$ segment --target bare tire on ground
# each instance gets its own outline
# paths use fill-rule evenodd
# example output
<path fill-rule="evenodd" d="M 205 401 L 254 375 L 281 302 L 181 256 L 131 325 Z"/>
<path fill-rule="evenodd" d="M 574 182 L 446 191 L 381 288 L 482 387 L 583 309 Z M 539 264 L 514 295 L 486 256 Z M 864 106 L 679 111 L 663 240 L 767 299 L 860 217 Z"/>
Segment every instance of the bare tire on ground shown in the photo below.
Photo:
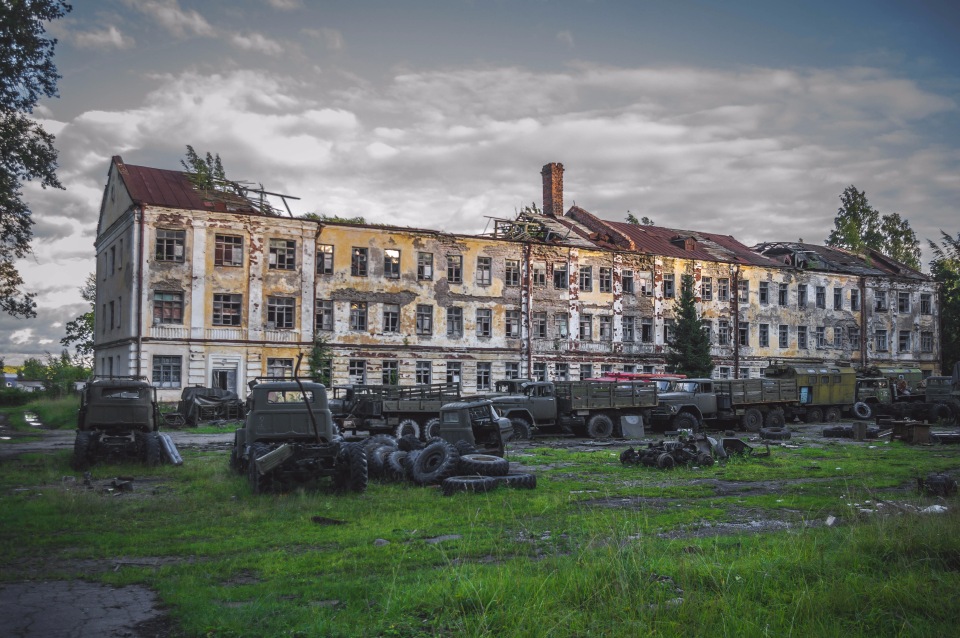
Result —
<path fill-rule="evenodd" d="M 494 477 L 473 475 L 471 476 L 454 476 L 444 479 L 441 486 L 443 496 L 450 496 L 459 492 L 485 493 L 494 489 L 499 485 Z"/>
<path fill-rule="evenodd" d="M 868 404 L 864 402 L 856 402 L 853 407 L 853 412 L 856 417 L 860 419 L 868 419 L 872 416 L 873 412 L 872 407 Z"/>
<path fill-rule="evenodd" d="M 536 476 L 528 473 L 511 472 L 504 476 L 494 477 L 497 482 L 502 486 L 520 489 L 532 489 L 536 488 Z"/>
<path fill-rule="evenodd" d="M 509 470 L 509 461 L 503 458 L 496 456 L 484 454 L 468 454 L 460 456 L 459 468 L 459 472 L 465 475 L 498 476 L 502 476 L 508 474 Z"/>
<path fill-rule="evenodd" d="M 699 431 L 699 422 L 695 415 L 688 412 L 682 412 L 674 418 L 674 425 L 677 430 L 688 429 L 695 433 Z"/>
<path fill-rule="evenodd" d="M 402 419 L 399 423 L 395 431 L 396 438 L 400 438 L 409 435 L 411 435 L 419 439 L 421 435 L 421 429 L 419 423 L 412 419 Z"/>
<path fill-rule="evenodd" d="M 401 450 L 397 450 L 390 453 L 387 458 L 385 465 L 385 478 L 392 480 L 399 481 L 403 480 L 406 476 L 405 458 L 409 453 Z"/>
<path fill-rule="evenodd" d="M 412 461 L 410 465 L 410 473 L 414 482 L 420 485 L 439 483 L 456 472 L 459 456 L 454 446 L 443 440 L 437 440 L 428 444 Z"/>
<path fill-rule="evenodd" d="M 612 419 L 607 414 L 596 414 L 590 417 L 587 426 L 587 432 L 589 437 L 593 439 L 604 439 L 609 438 L 613 435 L 614 427 Z"/>
<path fill-rule="evenodd" d="M 513 427 L 514 434 L 513 439 L 516 440 L 529 440 L 531 437 L 531 426 L 529 421 L 521 417 L 510 417 L 510 422 Z"/>
<path fill-rule="evenodd" d="M 783 411 L 779 409 L 773 409 L 766 413 L 764 422 L 767 428 L 783 427 L 785 424 L 785 419 Z"/>
<path fill-rule="evenodd" d="M 741 424 L 745 431 L 752 432 L 758 432 L 763 425 L 763 415 L 759 409 L 755 408 L 748 408 L 741 417 Z"/>
<path fill-rule="evenodd" d="M 478 450 L 474 444 L 464 439 L 460 439 L 453 443 L 461 457 L 465 455 L 470 454 L 478 453 Z"/>
<path fill-rule="evenodd" d="M 825 422 L 830 423 L 835 423 L 839 421 L 841 417 L 841 413 L 840 408 L 835 406 L 831 406 L 825 410 L 824 417 Z"/>
<path fill-rule="evenodd" d="M 760 430 L 760 435 L 762 439 L 771 440 L 788 440 L 791 438 L 791 434 L 790 430 L 784 427 L 771 427 L 769 428 L 764 428 Z"/>

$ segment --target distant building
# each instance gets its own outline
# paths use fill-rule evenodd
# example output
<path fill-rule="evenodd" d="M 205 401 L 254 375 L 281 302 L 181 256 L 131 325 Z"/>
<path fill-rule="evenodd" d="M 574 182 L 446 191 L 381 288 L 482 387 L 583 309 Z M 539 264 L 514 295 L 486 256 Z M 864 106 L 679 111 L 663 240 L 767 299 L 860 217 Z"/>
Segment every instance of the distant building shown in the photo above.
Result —
<path fill-rule="evenodd" d="M 299 353 L 309 353 L 316 336 L 331 348 L 333 382 L 400 383 L 460 382 L 466 392 L 487 390 L 500 377 L 571 379 L 594 377 L 607 370 L 663 372 L 682 274 L 694 275 L 701 314 L 711 334 L 716 376 L 757 376 L 771 360 L 916 366 L 929 375 L 940 370 L 937 287 L 929 277 L 876 253 L 862 255 L 801 243 L 767 243 L 751 248 L 726 235 L 605 221 L 575 205 L 563 213 L 563 166 L 549 163 L 543 170 L 544 211 L 495 220 L 491 234 L 467 235 L 381 225 L 328 222 L 264 213 L 248 192 L 197 189 L 183 172 L 128 165 L 112 158 L 97 231 L 96 374 L 145 375 L 160 389 L 160 400 L 175 400 L 185 385 L 223 387 L 245 395 L 246 382 L 257 376 L 291 375 Z"/>

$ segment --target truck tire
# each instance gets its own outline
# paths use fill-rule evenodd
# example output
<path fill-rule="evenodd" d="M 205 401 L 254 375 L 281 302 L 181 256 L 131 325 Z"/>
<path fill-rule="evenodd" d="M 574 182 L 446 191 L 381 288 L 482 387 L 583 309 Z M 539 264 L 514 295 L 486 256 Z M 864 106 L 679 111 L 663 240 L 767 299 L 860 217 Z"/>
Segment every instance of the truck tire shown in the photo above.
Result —
<path fill-rule="evenodd" d="M 229 460 L 229 467 L 233 472 L 238 473 L 242 472 L 242 468 L 241 466 L 239 456 L 238 458 L 236 447 L 231 449 Z"/>
<path fill-rule="evenodd" d="M 412 435 L 419 439 L 421 436 L 421 429 L 419 424 L 413 419 L 408 418 L 400 421 L 395 431 L 396 438 L 400 438 L 408 435 Z"/>
<path fill-rule="evenodd" d="M 440 420 L 437 416 L 428 420 L 425 424 L 423 429 L 424 433 L 424 439 L 429 440 L 439 436 L 439 430 Z"/>
<path fill-rule="evenodd" d="M 856 402 L 853 407 L 853 413 L 857 418 L 862 419 L 868 419 L 872 416 L 873 412 L 872 407 L 868 404 L 864 402 Z"/>
<path fill-rule="evenodd" d="M 472 443 L 463 439 L 461 439 L 454 442 L 454 445 L 458 452 L 461 456 L 461 459 L 465 455 L 478 453 L 479 451 L 476 446 Z"/>
<path fill-rule="evenodd" d="M 460 456 L 458 471 L 465 475 L 498 476 L 503 476 L 509 473 L 509 461 L 503 458 L 491 455 L 474 453 Z"/>
<path fill-rule="evenodd" d="M 398 444 L 395 438 L 386 434 L 377 434 L 362 441 L 362 445 L 367 453 L 368 457 L 373 453 L 373 451 L 382 446 L 389 446 L 393 449 L 398 449 Z"/>
<path fill-rule="evenodd" d="M 407 474 L 405 464 L 405 458 L 409 453 L 401 450 L 397 450 L 390 453 L 387 457 L 385 465 L 385 476 L 388 480 L 401 481 L 405 479 Z"/>
<path fill-rule="evenodd" d="M 782 409 L 777 408 L 769 411 L 765 416 L 764 423 L 767 428 L 772 428 L 783 427 L 785 424 L 785 417 Z"/>
<path fill-rule="evenodd" d="M 456 472 L 459 456 L 454 446 L 443 440 L 435 440 L 427 445 L 411 462 L 410 469 L 413 480 L 417 485 L 426 485 L 439 483 Z"/>
<path fill-rule="evenodd" d="M 399 450 L 408 452 L 421 449 L 424 447 L 424 443 L 419 438 L 409 434 L 401 437 L 397 440 Z"/>
<path fill-rule="evenodd" d="M 396 451 L 396 448 L 388 445 L 382 445 L 375 448 L 371 451 L 367 451 L 367 466 L 368 478 L 380 478 L 385 477 L 386 463 L 386 459 L 390 453 Z"/>
<path fill-rule="evenodd" d="M 494 477 L 494 479 L 499 485 L 519 489 L 535 489 L 537 484 L 535 475 L 527 473 L 511 472 L 504 476 Z"/>
<path fill-rule="evenodd" d="M 248 479 L 252 493 L 257 494 L 266 493 L 268 490 L 269 481 L 265 480 L 265 477 L 260 475 L 256 465 L 255 460 L 269 451 L 268 446 L 261 444 L 253 444 L 250 449 L 248 464 Z"/>
<path fill-rule="evenodd" d="M 341 456 L 340 462 L 343 466 L 341 470 L 341 483 L 338 489 L 359 493 L 365 492 L 368 486 L 369 474 L 366 451 L 363 447 L 353 444 L 346 444 Z"/>
<path fill-rule="evenodd" d="M 532 434 L 530 422 L 526 419 L 521 417 L 513 417 L 509 419 L 514 431 L 513 440 L 529 440 Z"/>
<path fill-rule="evenodd" d="M 771 427 L 769 428 L 762 428 L 760 431 L 760 435 L 761 439 L 770 440 L 788 440 L 791 438 L 791 434 L 790 430 L 784 427 Z"/>
<path fill-rule="evenodd" d="M 587 426 L 587 432 L 589 437 L 593 439 L 605 439 L 609 438 L 613 435 L 614 427 L 613 420 L 606 414 L 599 413 L 590 417 Z"/>
<path fill-rule="evenodd" d="M 952 412 L 947 404 L 940 402 L 938 402 L 931 407 L 930 412 L 931 420 L 947 423 L 952 419 Z"/>
<path fill-rule="evenodd" d="M 75 439 L 73 456 L 71 462 L 73 469 L 80 471 L 86 470 L 90 465 L 92 453 L 92 437 L 90 432 L 86 431 L 78 431 Z"/>
<path fill-rule="evenodd" d="M 822 423 L 824 418 L 822 410 L 819 408 L 811 408 L 807 410 L 805 417 L 805 423 L 815 424 Z"/>
<path fill-rule="evenodd" d="M 747 408 L 741 418 L 741 425 L 746 432 L 758 432 L 763 425 L 763 415 L 759 409 L 755 408 Z"/>
<path fill-rule="evenodd" d="M 159 434 L 155 433 L 150 433 L 145 436 L 144 444 L 145 446 L 145 461 L 148 466 L 159 466 L 162 462 L 162 446 Z"/>
<path fill-rule="evenodd" d="M 688 412 L 683 412 L 674 417 L 674 426 L 676 430 L 688 429 L 695 433 L 699 432 L 699 423 L 697 418 L 692 414 Z"/>
<path fill-rule="evenodd" d="M 835 423 L 839 421 L 841 417 L 841 413 L 840 408 L 833 406 L 826 408 L 824 414 L 824 418 L 825 422 L 830 423 Z"/>
<path fill-rule="evenodd" d="M 483 493 L 488 492 L 494 489 L 498 486 L 498 482 L 493 477 L 487 476 L 475 476 L 454 476 L 444 479 L 441 486 L 441 491 L 444 496 L 451 496 L 456 493 L 461 492 Z"/>

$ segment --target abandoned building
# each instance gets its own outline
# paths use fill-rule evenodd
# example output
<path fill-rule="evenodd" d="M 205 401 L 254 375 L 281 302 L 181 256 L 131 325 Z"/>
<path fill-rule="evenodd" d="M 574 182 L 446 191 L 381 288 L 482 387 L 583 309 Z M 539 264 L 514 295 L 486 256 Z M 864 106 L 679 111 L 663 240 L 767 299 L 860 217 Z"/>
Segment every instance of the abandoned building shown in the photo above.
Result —
<path fill-rule="evenodd" d="M 461 383 L 465 392 L 489 390 L 499 378 L 581 379 L 612 371 L 663 372 L 682 275 L 693 275 L 699 310 L 711 337 L 716 377 L 757 377 L 770 360 L 911 366 L 933 375 L 940 371 L 937 287 L 929 277 L 875 252 L 861 255 L 822 246 L 784 242 L 747 247 L 730 236 L 603 220 L 578 206 L 563 212 L 563 166 L 553 163 L 542 168 L 544 208 L 493 221 L 491 232 L 480 235 L 292 217 L 272 209 L 260 193 L 234 185 L 197 186 L 187 173 L 125 164 L 118 155 L 110 164 L 97 230 L 95 374 L 148 376 L 159 389 L 160 400 L 175 400 L 184 386 L 213 386 L 246 394 L 246 383 L 255 377 L 292 375 L 298 354 L 310 352 L 319 337 L 331 355 L 332 383 Z"/>

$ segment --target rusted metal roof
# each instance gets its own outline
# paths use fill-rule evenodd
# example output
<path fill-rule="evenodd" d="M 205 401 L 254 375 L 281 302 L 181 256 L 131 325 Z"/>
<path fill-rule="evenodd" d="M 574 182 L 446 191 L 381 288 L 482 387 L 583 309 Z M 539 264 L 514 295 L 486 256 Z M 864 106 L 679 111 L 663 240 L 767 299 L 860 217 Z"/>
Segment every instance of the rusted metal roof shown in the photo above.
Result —
<path fill-rule="evenodd" d="M 192 210 L 227 210 L 235 212 L 260 213 L 248 201 L 241 197 L 227 192 L 205 193 L 197 189 L 184 172 L 125 164 L 120 156 L 114 156 L 112 159 L 125 186 L 134 202 L 138 204 Z"/>

